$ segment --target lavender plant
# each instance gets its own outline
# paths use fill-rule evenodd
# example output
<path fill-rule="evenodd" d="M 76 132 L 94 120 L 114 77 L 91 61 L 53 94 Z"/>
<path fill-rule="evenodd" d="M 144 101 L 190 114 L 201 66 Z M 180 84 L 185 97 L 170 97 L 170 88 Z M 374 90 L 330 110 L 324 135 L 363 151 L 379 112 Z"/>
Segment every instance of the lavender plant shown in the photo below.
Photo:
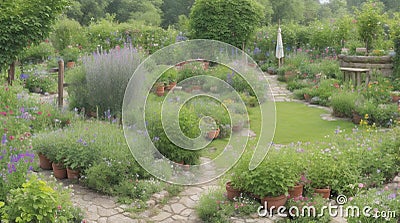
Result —
<path fill-rule="evenodd" d="M 111 113 L 114 115 L 121 113 L 121 110 L 125 89 L 130 78 L 140 63 L 142 57 L 133 47 L 128 47 L 120 48 L 118 47 L 107 52 L 97 52 L 90 56 L 83 57 L 84 70 L 86 74 L 87 96 L 88 104 L 94 107 L 97 107 L 99 114 L 102 114 L 110 109 Z"/>

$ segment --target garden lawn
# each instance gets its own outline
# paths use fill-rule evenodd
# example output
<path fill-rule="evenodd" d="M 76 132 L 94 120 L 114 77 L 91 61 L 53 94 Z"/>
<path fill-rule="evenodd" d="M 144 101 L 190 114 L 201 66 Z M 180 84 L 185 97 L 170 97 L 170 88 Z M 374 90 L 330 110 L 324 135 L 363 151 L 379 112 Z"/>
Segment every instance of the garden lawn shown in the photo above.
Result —
<path fill-rule="evenodd" d="M 276 144 L 286 144 L 299 141 L 308 142 L 319 140 L 325 137 L 325 136 L 334 134 L 336 129 L 341 128 L 339 129 L 352 132 L 351 131 L 355 126 L 351 121 L 327 121 L 322 119 L 319 115 L 328 113 L 326 110 L 318 108 L 309 107 L 305 104 L 293 102 L 276 102 L 277 118 L 277 125 L 275 133 L 274 142 Z M 251 123 L 257 123 L 259 119 L 256 108 L 250 108 L 249 110 L 250 116 Z M 257 133 L 257 129 L 252 129 Z"/>
<path fill-rule="evenodd" d="M 355 125 L 349 121 L 327 121 L 322 119 L 319 115 L 328 113 L 326 110 L 313 107 L 309 107 L 305 104 L 293 102 L 276 102 L 277 116 L 277 125 L 275 133 L 274 142 L 276 144 L 287 144 L 300 141 L 305 142 L 312 142 L 323 139 L 325 136 L 334 134 L 339 127 L 341 131 L 351 132 Z M 228 142 L 228 139 L 218 139 L 211 142 L 202 152 L 202 156 L 208 157 L 212 159 L 219 155 Z M 258 107 L 248 107 L 250 123 L 261 123 Z M 254 125 L 250 128 L 259 136 L 260 126 Z M 248 143 L 247 148 L 254 148 L 256 140 L 250 140 Z"/>

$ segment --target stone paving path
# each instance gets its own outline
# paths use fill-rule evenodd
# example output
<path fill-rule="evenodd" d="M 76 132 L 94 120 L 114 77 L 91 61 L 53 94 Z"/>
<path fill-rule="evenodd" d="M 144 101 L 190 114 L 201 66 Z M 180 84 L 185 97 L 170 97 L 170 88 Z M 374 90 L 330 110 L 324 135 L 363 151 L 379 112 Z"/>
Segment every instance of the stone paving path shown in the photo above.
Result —
<path fill-rule="evenodd" d="M 268 81 L 270 87 L 273 95 L 276 102 L 281 102 L 300 101 L 298 100 L 293 99 L 292 95 L 294 95 L 290 91 L 286 89 L 286 84 L 278 81 L 278 75 L 272 75 L 266 74 L 265 76 Z"/>
<path fill-rule="evenodd" d="M 86 214 L 85 219 L 87 223 L 133 223 L 156 222 L 166 223 L 173 222 L 182 222 L 194 223 L 201 222 L 195 212 L 195 208 L 201 196 L 212 190 L 219 189 L 218 180 L 213 181 L 202 185 L 185 187 L 183 191 L 176 196 L 168 199 L 168 192 L 163 191 L 154 195 L 147 203 L 150 208 L 143 212 L 134 215 L 126 211 L 129 206 L 117 203 L 116 198 L 100 194 L 76 184 L 72 187 L 74 191 L 72 198 L 74 204 L 82 208 Z M 276 101 L 299 101 L 292 98 L 292 93 L 286 89 L 285 84 L 279 82 L 276 75 L 266 75 Z M 233 217 L 229 220 L 234 223 L 269 223 L 274 222 L 274 219 L 265 218 L 261 218 L 256 215 L 245 218 L 237 218 Z M 42 100 L 54 102 L 54 96 L 42 96 Z M 66 185 L 72 183 L 67 180 L 61 181 Z M 166 198 L 169 200 L 165 203 L 161 202 Z M 43 171 L 49 175 L 52 171 Z M 344 222 L 339 219 L 332 222 Z"/>

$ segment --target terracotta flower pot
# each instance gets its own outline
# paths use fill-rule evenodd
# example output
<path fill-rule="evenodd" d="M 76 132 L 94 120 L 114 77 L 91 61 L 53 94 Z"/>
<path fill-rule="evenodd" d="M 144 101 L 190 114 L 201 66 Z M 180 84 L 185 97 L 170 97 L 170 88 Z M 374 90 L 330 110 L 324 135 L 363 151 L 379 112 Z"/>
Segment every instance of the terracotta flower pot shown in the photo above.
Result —
<path fill-rule="evenodd" d="M 220 132 L 220 129 L 215 129 L 217 130 L 212 130 L 207 133 L 207 137 L 208 139 L 212 139 L 217 138 Z"/>
<path fill-rule="evenodd" d="M 63 164 L 57 164 L 53 162 L 52 165 L 54 177 L 58 179 L 65 179 L 67 176 L 67 172 L 66 168 L 61 165 Z"/>
<path fill-rule="evenodd" d="M 52 168 L 52 163 L 46 156 L 41 153 L 38 154 L 39 160 L 39 167 L 44 170 L 51 170 Z"/>
<path fill-rule="evenodd" d="M 288 190 L 288 192 L 290 196 L 290 198 L 294 198 L 302 196 L 303 192 L 303 190 L 304 186 L 301 184 L 299 184 L 297 185 L 292 188 Z"/>
<path fill-rule="evenodd" d="M 315 193 L 320 194 L 321 194 L 323 198 L 328 199 L 329 199 L 330 195 L 331 189 L 327 188 L 322 189 L 316 188 L 314 189 Z"/>
<path fill-rule="evenodd" d="M 235 189 L 231 186 L 231 182 L 227 182 L 226 185 L 227 196 L 228 200 L 229 200 L 233 201 L 235 197 L 240 197 L 241 191 L 237 189 Z"/>
<path fill-rule="evenodd" d="M 363 117 L 358 114 L 359 113 L 353 112 L 352 122 L 355 124 L 358 124 L 356 125 L 360 124 L 362 118 Z"/>
<path fill-rule="evenodd" d="M 67 175 L 68 179 L 79 179 L 80 171 L 78 170 L 73 170 L 69 168 L 67 168 Z"/>
<path fill-rule="evenodd" d="M 263 197 L 261 200 L 262 204 L 264 207 L 264 209 L 266 204 L 269 211 L 274 205 L 274 210 L 276 210 L 280 207 L 285 205 L 287 200 L 287 196 L 283 195 L 279 195 L 281 196 L 273 197 Z"/>
<path fill-rule="evenodd" d="M 172 89 L 176 86 L 177 83 L 175 82 L 170 82 L 169 84 L 165 86 L 165 90 L 169 90 L 168 91 Z"/>
<path fill-rule="evenodd" d="M 204 61 L 206 62 L 203 62 L 203 68 L 204 70 L 208 70 L 209 66 L 209 62 L 208 61 Z"/>
<path fill-rule="evenodd" d="M 310 95 L 305 93 L 304 95 L 303 95 L 306 102 L 310 102 L 311 100 L 311 96 Z"/>
<path fill-rule="evenodd" d="M 165 91 L 164 88 L 165 90 L 164 86 L 158 86 L 156 90 L 156 94 L 161 97 L 162 95 L 163 97 Z"/>
<path fill-rule="evenodd" d="M 73 61 L 69 61 L 69 63 L 68 61 L 66 65 L 67 67 L 68 68 L 73 68 L 75 66 L 75 62 Z"/>
<path fill-rule="evenodd" d="M 397 103 L 400 101 L 400 95 L 391 95 L 392 99 L 392 102 Z"/>

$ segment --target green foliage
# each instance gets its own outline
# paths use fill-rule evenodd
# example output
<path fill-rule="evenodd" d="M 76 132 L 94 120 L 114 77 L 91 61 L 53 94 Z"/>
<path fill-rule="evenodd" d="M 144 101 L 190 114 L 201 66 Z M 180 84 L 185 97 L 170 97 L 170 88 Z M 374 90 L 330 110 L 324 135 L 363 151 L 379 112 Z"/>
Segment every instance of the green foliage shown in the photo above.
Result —
<path fill-rule="evenodd" d="M 355 110 L 363 117 L 368 117 L 365 121 L 370 125 L 380 126 L 385 127 L 390 127 L 396 124 L 392 121 L 398 116 L 398 111 L 397 107 L 399 107 L 395 104 L 378 104 L 375 102 L 371 100 L 366 100 L 357 105 Z"/>
<path fill-rule="evenodd" d="M 185 17 L 189 16 L 191 6 L 193 5 L 194 1 L 195 0 L 164 0 L 162 4 L 161 9 L 163 12 L 162 27 L 166 28 L 171 25 L 178 24 L 179 21 L 181 16 L 185 16 Z"/>
<path fill-rule="evenodd" d="M 397 214 L 400 210 L 398 203 L 398 198 L 400 195 L 398 186 L 396 186 L 392 189 L 387 187 L 383 188 L 375 188 L 367 190 L 362 190 L 347 203 L 345 207 L 346 208 L 351 206 L 354 207 L 369 207 L 369 210 L 367 214 L 361 214 L 358 216 L 350 216 L 346 219 L 348 223 L 365 222 L 389 222 L 394 223 L 398 222 L 399 218 Z M 388 215 L 386 216 L 382 215 L 384 211 Z M 360 213 L 362 213 L 361 208 L 360 209 Z M 393 212 L 395 214 L 393 217 Z"/>
<path fill-rule="evenodd" d="M 153 194 L 162 190 L 164 186 L 164 185 L 161 181 L 153 180 L 155 179 L 145 180 L 135 180 L 135 181 L 131 179 L 132 180 L 126 180 L 122 181 L 115 187 L 116 193 L 120 198 L 120 199 L 125 197 L 127 199 L 136 200 L 147 201 Z"/>
<path fill-rule="evenodd" d="M 52 45 L 51 43 L 45 42 L 41 42 L 40 44 L 36 45 L 32 45 L 23 52 L 21 57 L 21 61 L 24 62 L 32 61 L 37 62 L 42 62 L 46 60 L 47 60 L 48 57 L 54 55 L 55 50 Z"/>
<path fill-rule="evenodd" d="M 395 29 L 394 34 L 393 43 L 394 41 L 394 49 L 396 54 L 394 58 L 394 72 L 393 77 L 396 78 L 400 78 L 400 27 L 397 23 L 397 29 Z M 399 83 L 398 89 L 395 90 L 400 90 L 400 85 Z"/>
<path fill-rule="evenodd" d="M 313 188 L 329 188 L 339 194 L 347 193 L 351 192 L 350 185 L 358 181 L 358 177 L 360 174 L 360 170 L 354 167 L 352 163 L 348 163 L 348 160 L 343 155 L 339 148 L 333 146 L 320 150 L 316 149 L 312 150 L 308 156 L 307 177 L 311 182 L 310 186 Z M 338 176 L 342 176 L 339 179 Z"/>
<path fill-rule="evenodd" d="M 385 14 L 383 14 L 383 4 L 379 2 L 375 2 L 371 1 L 372 2 L 367 2 L 362 5 L 361 10 L 356 10 L 355 15 L 356 13 L 357 25 L 359 34 L 361 39 L 364 43 L 368 52 L 373 46 L 375 38 L 376 39 L 383 35 L 383 23 L 385 20 Z"/>
<path fill-rule="evenodd" d="M 61 187 L 44 181 L 39 179 L 35 176 L 30 176 L 30 178 L 27 182 L 23 183 L 21 188 L 17 188 L 10 191 L 10 195 L 7 200 L 3 211 L 2 220 L 13 222 L 19 222 L 23 223 L 36 222 L 81 222 L 83 216 L 77 208 L 73 207 L 70 198 L 69 191 L 65 190 Z"/>
<path fill-rule="evenodd" d="M 247 42 L 257 26 L 261 21 L 263 16 L 262 13 L 262 6 L 261 6 L 253 0 L 219 0 L 215 1 L 205 0 L 196 0 L 191 10 L 190 21 L 191 37 L 198 39 L 208 39 L 219 40 L 233 45 L 240 48 Z"/>
<path fill-rule="evenodd" d="M 90 24 L 87 28 L 87 33 L 86 33 L 89 44 L 86 50 L 88 52 L 114 49 L 117 46 L 121 47 L 125 45 L 131 45 L 131 47 L 142 48 L 144 52 L 152 53 L 161 48 L 176 42 L 177 31 L 172 29 L 163 29 L 159 27 L 143 25 L 144 24 L 130 23 L 116 23 L 111 16 L 98 22 Z"/>
<path fill-rule="evenodd" d="M 128 82 L 141 60 L 141 55 L 135 52 L 132 48 L 127 47 L 125 48 L 111 50 L 108 54 L 104 53 L 84 57 L 83 62 L 86 84 L 85 89 L 80 87 L 83 85 L 72 86 L 76 94 L 73 94 L 73 101 L 78 102 L 83 102 L 83 104 L 74 105 L 81 108 L 88 103 L 89 107 L 85 109 L 97 108 L 100 115 L 104 114 L 105 118 L 109 119 L 114 115 L 120 115 L 122 111 L 122 103 L 126 87 Z M 82 79 L 83 74 L 78 71 L 76 74 L 77 81 Z M 87 94 L 81 95 L 77 94 L 81 90 L 87 92 Z M 111 114 L 105 114 L 105 112 L 109 112 Z"/>
<path fill-rule="evenodd" d="M 84 36 L 85 34 L 84 30 L 77 21 L 63 17 L 62 17 L 55 23 L 53 32 L 52 32 L 51 36 L 51 40 L 54 46 L 54 48 L 58 50 L 58 51 L 62 51 L 68 47 L 76 47 L 80 45 L 87 45 L 86 40 Z"/>
<path fill-rule="evenodd" d="M 196 207 L 196 212 L 202 221 L 212 223 L 216 222 L 221 223 L 229 222 L 228 219 L 234 216 L 247 216 L 255 213 L 260 204 L 252 198 L 242 195 L 234 201 L 228 201 L 221 190 L 216 191 L 211 191 L 210 193 L 203 195 L 200 199 L 199 203 Z"/>
<path fill-rule="evenodd" d="M 36 92 L 37 89 L 39 89 L 39 92 L 56 92 L 57 90 L 57 76 L 56 76 L 49 74 L 32 74 L 27 78 L 25 87 L 29 89 L 30 92 Z"/>
<path fill-rule="evenodd" d="M 66 0 L 54 1 L 39 0 L 23 1 L 6 0 L 2 2 L 2 6 L 0 10 L 0 51 L 2 52 L 0 56 L 0 68 L 12 63 L 16 58 L 30 43 L 37 44 L 44 40 L 51 30 L 51 27 L 54 21 L 68 3 Z"/>
<path fill-rule="evenodd" d="M 67 46 L 69 47 L 64 48 L 60 53 L 63 58 L 65 63 L 71 61 L 76 62 L 78 59 L 80 51 L 79 48 L 75 47 Z"/>
<path fill-rule="evenodd" d="M 332 96 L 330 104 L 333 110 L 333 115 L 337 117 L 344 117 L 351 118 L 353 113 L 355 110 L 355 105 L 358 95 L 355 93 L 344 91 L 339 93 Z"/>
<path fill-rule="evenodd" d="M 182 161 L 186 164 L 194 165 L 199 163 L 200 153 L 198 150 L 192 151 L 183 149 L 171 142 L 167 136 L 165 132 L 166 130 L 169 134 L 173 134 L 177 131 L 182 131 L 187 137 L 194 138 L 199 136 L 201 130 L 197 127 L 198 125 L 198 118 L 195 113 L 193 107 L 186 106 L 181 108 L 179 115 L 180 125 L 180 129 L 175 129 L 169 126 L 163 126 L 161 120 L 161 104 L 153 100 L 147 100 L 151 102 L 146 105 L 146 114 L 147 127 L 149 135 L 158 151 L 169 159 L 178 163 Z M 166 109 L 165 107 L 162 109 Z"/>
<path fill-rule="evenodd" d="M 281 1 L 271 1 L 272 7 L 273 12 L 272 21 L 276 23 L 280 20 L 287 21 L 302 21 L 304 17 L 305 4 L 304 1 L 298 0 L 283 0 Z"/>
<path fill-rule="evenodd" d="M 264 160 L 256 169 L 252 170 L 244 169 L 242 165 L 248 164 L 249 159 L 245 159 L 241 160 L 246 164 L 238 165 L 239 168 L 234 177 L 239 179 L 242 182 L 236 182 L 235 185 L 245 191 L 259 196 L 262 198 L 268 196 L 273 197 L 287 194 L 288 188 L 292 187 L 300 180 L 301 168 L 295 168 L 297 162 L 294 164 L 290 158 L 294 157 L 295 151 L 291 151 L 290 149 L 282 149 L 280 150 L 270 150 L 267 157 Z M 244 157 L 250 158 L 251 156 L 248 155 Z"/>
<path fill-rule="evenodd" d="M 211 222 L 228 223 L 227 216 L 229 213 L 233 212 L 233 209 L 229 210 L 229 208 L 227 208 L 228 204 L 225 204 L 225 198 L 222 191 L 215 191 L 215 192 L 211 192 L 207 195 L 203 195 L 200 199 L 198 206 L 196 207 L 196 211 L 198 215 L 203 221 L 211 223 Z M 222 204 L 219 202 L 223 202 Z"/>
<path fill-rule="evenodd" d="M 328 211 L 329 210 L 322 208 L 328 206 L 328 201 L 318 194 L 316 194 L 310 197 L 306 197 L 290 198 L 285 205 L 288 211 L 291 207 L 293 212 L 287 214 L 294 217 L 292 220 L 286 219 L 287 220 L 278 221 L 278 223 L 285 223 L 283 222 L 291 223 L 289 222 L 304 223 L 314 222 L 323 223 L 327 223 L 331 222 L 331 217 Z M 307 212 L 308 212 L 306 208 L 311 208 L 311 205 L 316 210 L 311 212 L 309 217 Z M 295 208 L 293 207 L 297 207 L 297 211 Z"/>
<path fill-rule="evenodd" d="M 67 88 L 68 93 L 69 97 L 69 107 L 72 108 L 78 108 L 80 109 L 84 108 L 88 111 L 93 111 L 96 109 L 95 105 L 91 105 L 89 99 L 89 91 L 87 87 L 87 83 L 85 70 L 83 66 L 80 66 L 74 69 L 70 69 L 66 71 L 65 80 L 65 82 L 69 84 Z"/>

